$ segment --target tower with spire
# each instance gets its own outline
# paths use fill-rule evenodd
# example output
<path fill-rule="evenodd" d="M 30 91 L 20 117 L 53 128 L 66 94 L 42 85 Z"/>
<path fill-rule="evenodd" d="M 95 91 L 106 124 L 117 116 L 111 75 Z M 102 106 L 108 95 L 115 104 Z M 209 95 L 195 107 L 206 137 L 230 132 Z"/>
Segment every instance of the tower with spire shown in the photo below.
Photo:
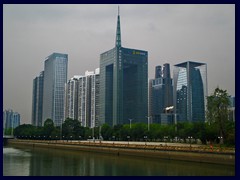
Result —
<path fill-rule="evenodd" d="M 106 123 L 112 126 L 119 124 L 129 124 L 129 119 L 133 119 L 134 122 L 143 122 L 147 123 L 147 118 L 146 118 L 148 110 L 147 106 L 148 98 L 148 52 L 143 50 L 134 49 L 126 48 L 122 47 L 121 40 L 120 15 L 119 7 L 118 6 L 117 27 L 116 32 L 115 47 L 105 52 L 100 55 L 100 121 L 100 125 Z"/>

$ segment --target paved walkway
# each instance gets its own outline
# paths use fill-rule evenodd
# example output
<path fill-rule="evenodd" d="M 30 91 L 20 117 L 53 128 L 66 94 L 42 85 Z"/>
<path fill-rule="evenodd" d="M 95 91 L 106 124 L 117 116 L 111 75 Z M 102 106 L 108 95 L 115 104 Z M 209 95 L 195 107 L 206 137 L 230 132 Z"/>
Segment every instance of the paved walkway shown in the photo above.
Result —
<path fill-rule="evenodd" d="M 125 144 L 142 145 L 153 145 L 158 146 L 156 145 L 169 146 L 175 146 L 188 147 L 190 146 L 190 142 L 189 144 L 187 143 L 178 143 L 162 142 L 147 142 L 131 141 L 127 142 L 129 141 L 101 141 L 101 144 L 102 143 L 117 144 Z M 82 142 L 99 143 L 100 143 L 100 140 L 95 140 L 95 142 L 92 140 L 88 141 L 84 140 L 86 141 L 80 141 Z M 191 144 L 192 147 L 200 147 L 205 146 L 207 145 Z M 79 142 L 77 141 L 72 141 L 75 142 Z"/>

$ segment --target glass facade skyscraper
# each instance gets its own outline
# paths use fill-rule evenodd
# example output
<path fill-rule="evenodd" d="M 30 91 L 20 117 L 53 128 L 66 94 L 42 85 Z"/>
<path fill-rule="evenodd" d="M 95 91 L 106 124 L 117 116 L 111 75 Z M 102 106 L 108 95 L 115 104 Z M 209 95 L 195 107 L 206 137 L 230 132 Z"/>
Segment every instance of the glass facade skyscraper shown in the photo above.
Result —
<path fill-rule="evenodd" d="M 134 119 L 135 122 L 147 122 L 148 108 L 147 106 L 148 102 L 148 52 L 141 50 L 125 48 L 121 46 L 120 17 L 118 13 L 117 22 L 117 26 L 115 47 L 109 51 L 105 52 L 100 55 L 100 120 L 101 124 L 106 123 L 112 126 L 118 124 L 124 124 L 129 123 L 129 119 Z"/>
<path fill-rule="evenodd" d="M 44 65 L 44 82 L 43 103 L 43 123 L 48 118 L 52 119 L 54 121 L 54 125 L 59 127 L 62 123 L 64 119 L 64 102 L 65 88 L 65 84 L 67 80 L 68 55 L 66 54 L 54 53 L 52 54 L 46 58 Z"/>
<path fill-rule="evenodd" d="M 9 110 L 4 110 L 3 113 L 3 131 L 4 133 L 4 129 L 11 128 L 15 128 L 20 125 L 20 114 L 17 112 L 15 112 L 11 109 L 7 109 Z"/>
<path fill-rule="evenodd" d="M 44 71 L 42 71 L 39 76 L 36 77 L 33 81 L 33 86 L 32 103 L 32 125 L 37 126 L 42 126 L 42 121 L 43 103 L 43 94 L 44 76 Z"/>
<path fill-rule="evenodd" d="M 152 120 L 152 123 L 156 123 L 167 124 L 162 122 L 162 118 L 161 117 L 164 112 L 165 114 L 165 108 L 172 106 L 173 106 L 173 81 L 170 75 L 170 66 L 168 63 L 164 63 L 163 68 L 160 66 L 156 66 L 155 71 L 155 79 L 150 80 L 149 91 L 149 106 L 150 111 L 149 114 Z"/>
<path fill-rule="evenodd" d="M 176 114 L 178 115 L 179 121 L 185 121 L 192 122 L 201 121 L 205 121 L 206 95 L 207 97 L 207 66 L 205 63 L 201 63 L 197 62 L 187 61 L 188 62 L 181 63 L 174 66 L 174 109 Z"/>

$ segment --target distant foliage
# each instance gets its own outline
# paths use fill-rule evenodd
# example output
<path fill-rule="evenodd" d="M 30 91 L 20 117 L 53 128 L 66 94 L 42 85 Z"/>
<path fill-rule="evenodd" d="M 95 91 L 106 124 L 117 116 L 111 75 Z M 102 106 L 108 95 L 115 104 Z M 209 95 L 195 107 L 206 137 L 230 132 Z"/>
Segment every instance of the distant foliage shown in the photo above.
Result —
<path fill-rule="evenodd" d="M 198 138 L 201 142 L 205 145 L 208 141 L 212 143 L 219 143 L 219 131 L 217 123 L 210 123 L 198 122 L 194 123 L 182 122 L 175 125 L 171 125 L 151 124 L 149 132 L 147 124 L 141 123 L 135 123 L 131 124 L 131 129 L 129 124 L 119 125 L 112 127 L 107 124 L 103 124 L 100 129 L 100 127 L 90 128 L 86 127 L 82 127 L 79 121 L 68 118 L 64 122 L 61 127 L 54 127 L 50 120 L 44 122 L 44 127 L 37 127 L 27 124 L 21 125 L 14 129 L 14 134 L 17 138 L 30 139 L 60 139 L 61 135 L 63 140 L 83 140 L 95 138 L 96 139 L 100 139 L 118 141 L 150 141 L 185 142 L 189 143 L 189 137 L 191 137 L 191 143 L 195 143 Z M 228 122 L 226 125 L 226 131 L 228 134 L 228 144 L 235 145 L 235 122 Z"/>

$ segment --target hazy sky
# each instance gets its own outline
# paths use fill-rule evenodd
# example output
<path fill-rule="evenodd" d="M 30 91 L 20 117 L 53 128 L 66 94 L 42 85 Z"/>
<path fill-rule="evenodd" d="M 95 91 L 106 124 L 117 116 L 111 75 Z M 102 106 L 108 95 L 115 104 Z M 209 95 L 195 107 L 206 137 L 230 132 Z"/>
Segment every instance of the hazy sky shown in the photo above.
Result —
<path fill-rule="evenodd" d="M 67 53 L 69 58 L 68 65 L 68 80 L 74 75 L 83 75 L 87 69 L 91 71 L 99 67 L 100 54 L 114 47 L 117 19 L 117 5 L 11 5 L 5 4 L 3 7 L 3 89 L 4 109 L 10 108 L 20 113 L 22 123 L 31 123 L 32 97 L 32 86 L 33 80 L 44 68 L 44 58 L 54 52 Z M 155 66 L 170 62 L 172 75 L 173 65 L 190 60 L 194 61 L 207 63 L 208 73 L 208 91 L 209 96 L 217 86 L 228 91 L 229 94 L 235 96 L 235 5 L 180 5 L 131 5 L 120 5 L 121 24 L 122 46 L 124 47 L 140 49 L 148 51 L 149 73 L 149 78 L 153 78 Z"/>

